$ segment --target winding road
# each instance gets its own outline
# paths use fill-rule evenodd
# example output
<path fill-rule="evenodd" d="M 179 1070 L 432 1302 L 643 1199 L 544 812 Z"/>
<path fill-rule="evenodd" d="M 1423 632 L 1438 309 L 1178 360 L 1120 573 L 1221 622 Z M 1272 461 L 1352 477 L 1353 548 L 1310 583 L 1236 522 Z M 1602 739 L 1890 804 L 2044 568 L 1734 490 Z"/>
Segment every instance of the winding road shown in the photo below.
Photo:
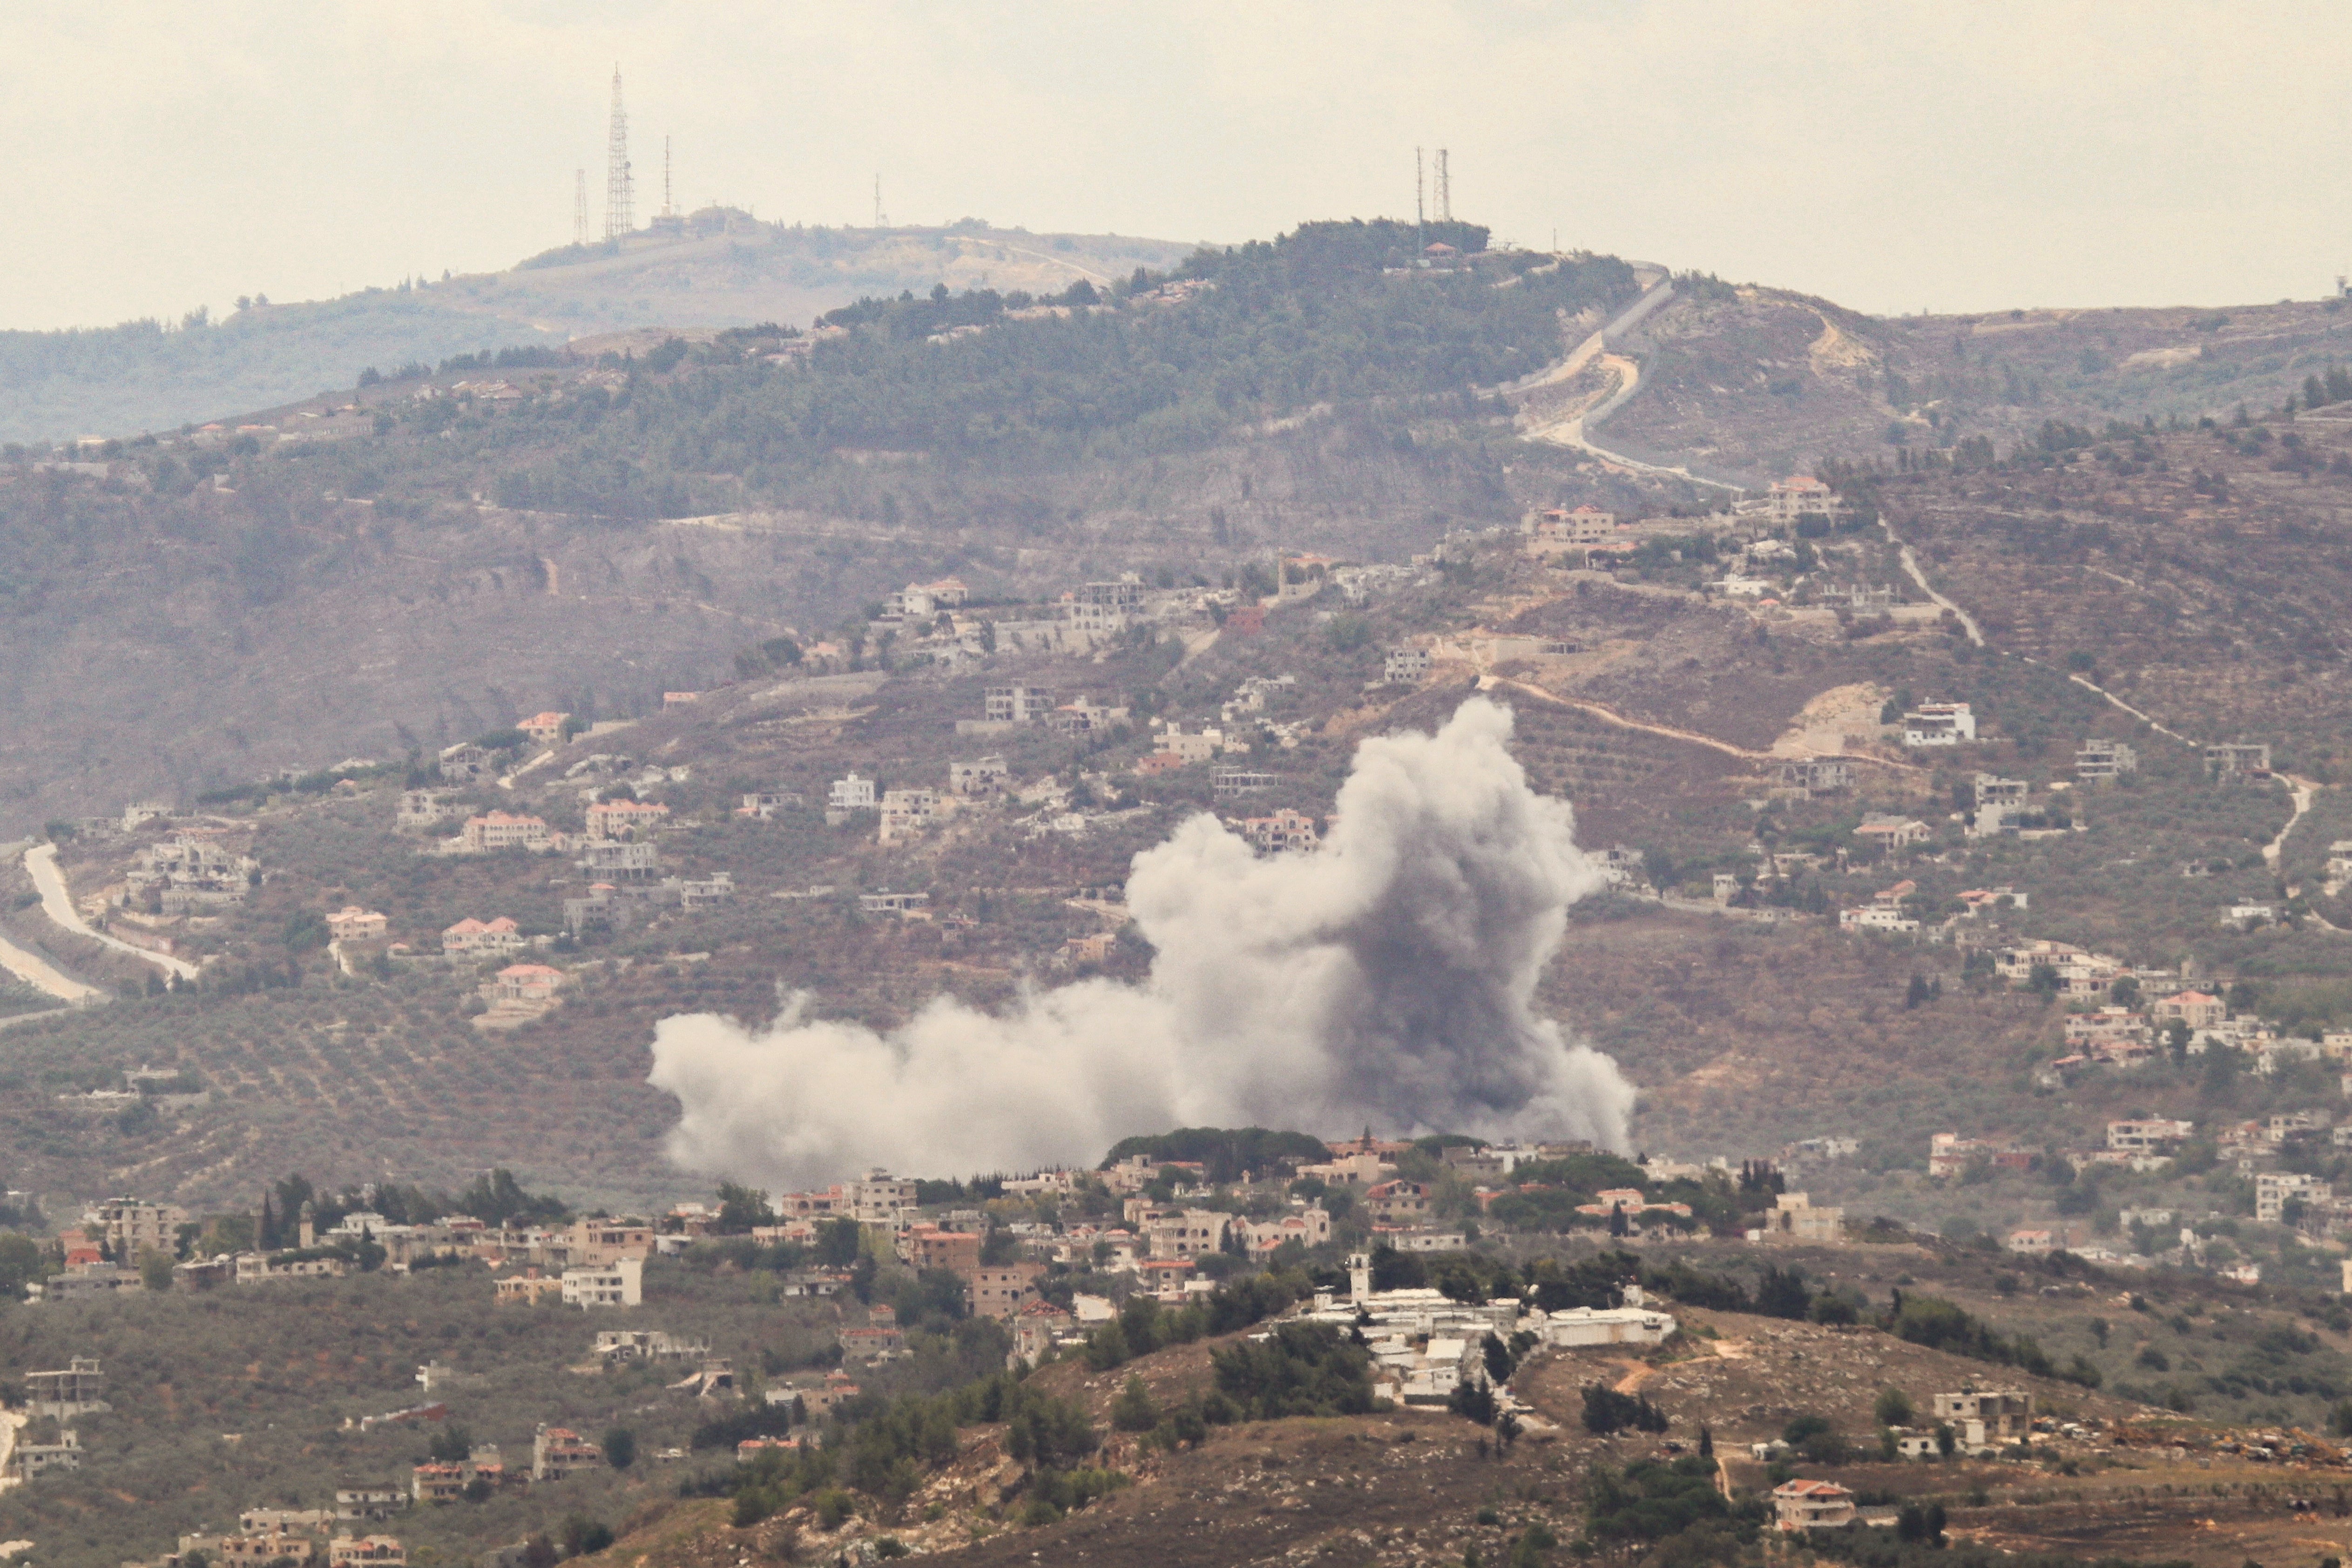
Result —
<path fill-rule="evenodd" d="M 126 942 L 91 928 L 73 904 L 69 889 L 56 862 L 56 846 L 43 843 L 26 850 L 23 863 L 40 895 L 43 912 L 55 924 L 74 934 L 88 938 L 125 954 L 156 965 L 177 979 L 195 979 L 200 972 L 195 964 Z"/>
<path fill-rule="evenodd" d="M 1618 375 L 1618 387 L 1597 405 L 1547 423 L 1531 424 L 1522 432 L 1527 438 L 1583 450 L 1598 459 L 1637 473 L 1671 478 L 1738 494 L 1743 487 L 1694 474 L 1688 468 L 1650 464 L 1597 446 L 1586 433 L 1631 399 L 1640 384 L 1639 363 L 1629 357 L 1606 352 L 1612 342 L 1674 296 L 1672 280 L 1663 279 L 1612 321 L 1581 342 L 1559 366 L 1541 374 L 1528 385 L 1542 385 L 1570 379 L 1598 356 L 1602 365 Z"/>

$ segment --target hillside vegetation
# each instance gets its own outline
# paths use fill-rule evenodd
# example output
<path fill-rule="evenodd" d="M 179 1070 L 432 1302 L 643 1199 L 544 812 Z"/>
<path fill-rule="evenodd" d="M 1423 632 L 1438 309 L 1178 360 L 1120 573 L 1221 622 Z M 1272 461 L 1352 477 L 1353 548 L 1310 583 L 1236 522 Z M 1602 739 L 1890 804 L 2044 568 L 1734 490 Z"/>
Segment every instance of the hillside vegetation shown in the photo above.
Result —
<path fill-rule="evenodd" d="M 759 223 L 740 213 L 715 209 L 666 231 L 645 231 L 624 240 L 546 252 L 503 272 L 405 280 L 324 301 L 240 301 L 236 312 L 198 310 L 176 323 L 142 320 L 107 329 L 0 332 L 0 442 L 50 442 L 93 435 L 119 437 L 278 406 L 350 384 L 368 365 L 386 370 L 514 345 L 560 347 L 570 340 L 650 326 L 734 328 L 768 321 L 800 323 L 863 295 L 929 290 L 937 283 L 1058 289 L 1077 279 L 1125 278 L 1137 265 L 1165 266 L 1183 247 L 1154 240 L 998 232 L 979 222 L 937 230 L 835 230 Z"/>

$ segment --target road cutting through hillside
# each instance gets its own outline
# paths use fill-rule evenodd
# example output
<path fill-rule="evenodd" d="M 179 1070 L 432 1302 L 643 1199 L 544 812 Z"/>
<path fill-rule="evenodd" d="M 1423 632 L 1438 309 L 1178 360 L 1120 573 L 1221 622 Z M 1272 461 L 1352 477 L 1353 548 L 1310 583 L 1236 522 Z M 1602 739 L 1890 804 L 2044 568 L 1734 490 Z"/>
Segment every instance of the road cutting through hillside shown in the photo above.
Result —
<path fill-rule="evenodd" d="M 1648 463 L 1598 447 L 1586 433 L 1630 400 L 1640 385 L 1639 363 L 1628 356 L 1606 352 L 1614 337 L 1628 331 L 1674 296 L 1672 280 L 1663 279 L 1622 313 L 1580 344 L 1560 365 L 1541 374 L 1527 385 L 1538 386 L 1570 379 L 1598 357 L 1601 365 L 1618 376 L 1618 386 L 1599 404 L 1547 423 L 1533 425 L 1521 432 L 1525 438 L 1580 449 L 1600 460 L 1636 473 L 1672 478 L 1738 494 L 1744 487 L 1698 476 L 1686 468 Z"/>
<path fill-rule="evenodd" d="M 2289 786 L 2292 806 L 2290 818 L 2274 837 L 2263 847 L 2262 854 L 2264 862 L 2274 871 L 2279 868 L 2284 843 L 2304 816 L 2308 812 L 2317 785 L 2312 781 L 2290 774 L 2281 773 L 2279 777 Z"/>
<path fill-rule="evenodd" d="M 1892 522 L 1881 516 L 1881 526 L 1889 542 L 1897 547 L 1901 565 L 1907 575 L 1932 602 L 1955 615 L 1972 645 L 1984 648 L 1988 644 L 1979 626 L 1965 609 L 1932 586 L 1919 565 L 1913 549 L 1895 533 Z"/>
<path fill-rule="evenodd" d="M 1492 674 L 1482 674 L 1478 687 L 1482 690 L 1507 688 L 1549 704 L 1586 713 L 1621 728 L 1698 745 L 1741 761 L 1775 763 L 1800 760 L 1842 760 L 1912 772 L 1925 772 L 1921 766 L 1877 756 L 1838 752 L 1812 753 L 1803 758 L 1751 750 L 1693 731 L 1630 719 L 1597 702 L 1563 697 L 1536 686 Z"/>
<path fill-rule="evenodd" d="M 105 1000 L 104 992 L 70 978 L 37 954 L 0 937 L 0 967 L 27 984 L 66 1003 L 77 1005 Z"/>
<path fill-rule="evenodd" d="M 199 973 L 196 965 L 122 941 L 92 929 L 73 904 L 69 888 L 56 863 L 56 846 L 43 843 L 26 850 L 23 863 L 39 892 L 43 912 L 55 924 L 71 933 L 89 939 L 134 958 L 152 963 L 176 978 L 195 979 Z"/>

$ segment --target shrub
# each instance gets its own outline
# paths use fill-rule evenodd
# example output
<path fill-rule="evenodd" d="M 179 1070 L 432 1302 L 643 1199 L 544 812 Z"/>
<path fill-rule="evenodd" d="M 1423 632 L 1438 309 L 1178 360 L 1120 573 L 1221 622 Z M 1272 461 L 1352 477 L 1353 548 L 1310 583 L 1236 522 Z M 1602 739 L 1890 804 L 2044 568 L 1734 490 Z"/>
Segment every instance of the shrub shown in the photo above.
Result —
<path fill-rule="evenodd" d="M 1369 1413 L 1372 1408 L 1370 1352 L 1343 1339 L 1336 1329 L 1327 1324 L 1284 1323 L 1265 1341 L 1243 1342 L 1211 1354 L 1218 1391 L 1235 1402 L 1250 1419 L 1275 1419 L 1293 1415 L 1324 1415 Z"/>
<path fill-rule="evenodd" d="M 1730 1506 L 1715 1489 L 1715 1467 L 1705 1459 L 1686 1456 L 1669 1462 L 1641 1459 L 1618 1473 L 1597 1464 L 1589 1474 L 1585 1489 L 1589 1534 L 1599 1542 L 1638 1542 L 1664 1540 L 1708 1521 L 1729 1521 Z"/>

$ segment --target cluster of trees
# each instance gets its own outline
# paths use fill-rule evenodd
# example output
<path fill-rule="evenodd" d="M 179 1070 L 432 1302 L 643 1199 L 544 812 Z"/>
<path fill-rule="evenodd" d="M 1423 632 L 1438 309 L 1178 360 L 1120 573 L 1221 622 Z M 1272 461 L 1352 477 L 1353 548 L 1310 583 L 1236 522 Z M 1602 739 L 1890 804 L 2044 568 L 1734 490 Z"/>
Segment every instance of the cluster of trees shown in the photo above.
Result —
<path fill-rule="evenodd" d="M 552 1195 L 526 1192 L 511 1171 L 500 1166 L 480 1176 L 457 1195 L 394 1182 L 335 1193 L 317 1189 L 297 1172 L 265 1190 L 257 1216 L 232 1215 L 215 1223 L 215 1232 L 228 1237 L 240 1223 L 250 1227 L 249 1245 L 270 1250 L 296 1246 L 302 1209 L 309 1205 L 315 1231 L 323 1236 L 351 1213 L 378 1213 L 388 1224 L 425 1225 L 448 1215 L 463 1214 L 498 1226 L 510 1222 L 559 1224 L 572 1217 L 566 1205 Z M 200 1235 L 191 1226 L 190 1242 Z"/>
<path fill-rule="evenodd" d="M 1173 1344 L 1191 1343 L 1208 1336 L 1234 1332 L 1274 1314 L 1312 1293 L 1314 1282 L 1304 1274 L 1286 1271 L 1243 1275 L 1228 1280 L 1201 1300 L 1170 1310 L 1147 1295 L 1129 1296 L 1117 1318 L 1095 1330 L 1087 1338 L 1083 1353 L 1089 1366 L 1097 1372 L 1109 1371 L 1131 1359 Z"/>
<path fill-rule="evenodd" d="M 819 341 L 809 355 L 782 365 L 713 353 L 695 375 L 659 382 L 639 375 L 619 397 L 630 417 L 622 426 L 599 395 L 521 405 L 485 433 L 486 447 L 534 447 L 544 460 L 502 464 L 496 489 L 501 505 L 632 518 L 684 515 L 784 483 L 845 449 L 919 450 L 1002 467 L 1053 466 L 1093 455 L 1131 456 L 1201 447 L 1243 423 L 1319 404 L 1461 398 L 1472 387 L 1517 378 L 1557 354 L 1558 312 L 1615 305 L 1633 293 L 1631 268 L 1611 258 L 1534 268 L 1519 257 L 1481 258 L 1475 267 L 1397 277 L 1419 248 L 1412 225 L 1308 224 L 1272 243 L 1198 253 L 1168 276 L 1145 272 L 1105 290 L 1082 282 L 1055 303 L 1082 308 L 1047 319 L 1008 319 L 1033 300 L 987 290 L 863 300 L 827 318 L 848 332 Z M 1171 280 L 1208 284 L 1177 309 L 1144 307 L 1132 297 Z M 1460 225 L 1447 230 L 1466 252 L 1484 247 L 1484 231 Z M 692 476 L 731 475 L 723 488 Z M 986 331 L 933 342 L 968 326 Z M 1126 308 L 1093 310 L 1106 297 Z"/>
<path fill-rule="evenodd" d="M 1326 1143 L 1306 1133 L 1254 1127 L 1234 1129 L 1180 1128 L 1164 1134 L 1139 1135 L 1121 1140 L 1107 1153 L 1099 1168 L 1106 1170 L 1140 1154 L 1158 1165 L 1179 1163 L 1203 1166 L 1198 1178 L 1218 1185 L 1235 1182 L 1246 1172 L 1261 1175 L 1301 1163 L 1318 1163 L 1329 1158 Z"/>
<path fill-rule="evenodd" d="M 977 1425 L 1004 1423 L 1008 1454 L 1034 1468 L 1032 1502 L 1044 1501 L 1047 1509 L 1028 1522 L 1045 1522 L 1120 1484 L 1103 1472 L 1087 1472 L 1078 1464 L 1099 1447 L 1100 1435 L 1081 1405 L 1037 1389 L 1017 1370 L 993 1373 L 941 1394 L 866 1402 L 837 1444 L 768 1450 L 716 1482 L 721 1493 L 735 1498 L 735 1524 L 745 1527 L 808 1499 L 822 1522 L 831 1529 L 861 1507 L 860 1496 L 894 1510 L 919 1490 L 927 1470 L 950 1462 L 956 1456 L 958 1429 Z"/>
<path fill-rule="evenodd" d="M 1521 1189 L 1496 1197 L 1486 1211 L 1494 1222 L 1521 1229 L 1554 1231 L 1606 1226 L 1614 1236 L 1626 1234 L 1626 1223 L 1618 1215 L 1579 1213 L 1603 1191 L 1631 1189 L 1643 1192 L 1651 1203 L 1686 1205 L 1692 1212 L 1686 1216 L 1666 1213 L 1644 1215 L 1643 1224 L 1661 1223 L 1685 1229 L 1706 1229 L 1718 1234 L 1737 1234 L 1748 1227 L 1748 1215 L 1771 1207 L 1776 1189 L 1744 1177 L 1737 1182 L 1717 1176 L 1696 1179 L 1684 1178 L 1653 1186 L 1643 1168 L 1614 1155 L 1594 1154 L 1518 1166 L 1512 1176 Z"/>
<path fill-rule="evenodd" d="M 1598 1383 L 1585 1385 L 1582 1391 L 1580 1419 L 1586 1430 L 1601 1436 L 1622 1430 L 1659 1433 L 1667 1430 L 1668 1418 L 1643 1395 L 1628 1395 Z"/>

